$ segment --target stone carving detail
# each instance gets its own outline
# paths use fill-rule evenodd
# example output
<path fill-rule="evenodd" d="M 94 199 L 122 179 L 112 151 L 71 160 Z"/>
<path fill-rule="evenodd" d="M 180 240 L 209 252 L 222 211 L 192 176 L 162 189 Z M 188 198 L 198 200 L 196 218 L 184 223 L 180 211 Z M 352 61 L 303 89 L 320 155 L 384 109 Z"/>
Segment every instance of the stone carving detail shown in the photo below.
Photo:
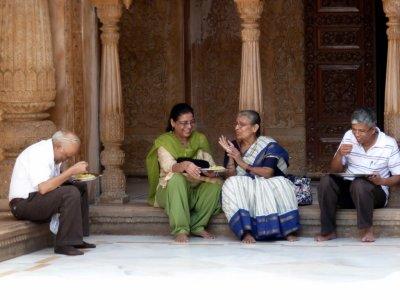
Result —
<path fill-rule="evenodd" d="M 358 3 L 360 1 L 356 0 L 320 0 L 321 2 L 321 7 L 355 7 Z"/>
<path fill-rule="evenodd" d="M 387 72 L 386 75 L 385 100 L 385 128 L 387 132 L 398 140 L 400 139 L 400 101 L 399 103 L 400 95 L 400 17 L 400 0 L 383 0 L 384 9 L 385 13 L 389 20 L 387 23 L 388 27 L 387 31 L 388 41 Z"/>
<path fill-rule="evenodd" d="M 55 79 L 49 17 L 48 2 L 44 0 L 28 0 L 21 2 L 10 0 L 5 0 L 0 7 L 0 12 L 2 19 L 0 30 L 1 48 L 0 53 L 1 57 L 0 62 L 0 154 L 0 199 L 7 199 L 8 193 L 9 181 L 15 158 L 23 148 L 41 139 L 50 137 L 55 130 L 54 124 L 50 121 L 46 120 L 50 115 L 45 111 L 54 106 L 55 91 Z"/>
<path fill-rule="evenodd" d="M 145 164 L 145 156 L 155 137 L 165 131 L 169 111 L 174 103 L 185 101 L 184 54 L 184 6 L 185 0 L 156 1 L 134 0 L 129 10 L 124 10 L 121 19 L 121 36 L 119 44 L 119 52 L 121 64 L 121 73 L 122 89 L 124 100 L 125 130 L 124 148 L 126 155 L 124 168 L 126 175 L 146 175 Z"/>
<path fill-rule="evenodd" d="M 124 157 L 124 152 L 120 149 L 124 138 L 124 126 L 123 109 L 118 51 L 118 44 L 119 36 L 117 24 L 121 16 L 122 4 L 119 0 L 91 0 L 97 9 L 97 14 L 102 24 L 101 31 L 102 52 L 101 71 L 100 102 L 100 139 L 104 146 L 104 150 L 101 153 L 100 159 L 101 163 L 105 168 L 101 184 L 101 188 L 100 203 L 113 203 L 118 204 L 125 203 L 128 199 L 126 192 L 126 180 L 122 168 Z"/>
<path fill-rule="evenodd" d="M 400 109 L 399 105 L 400 93 L 399 89 L 400 87 L 400 0 L 383 0 L 384 11 L 389 20 L 387 23 L 388 48 L 387 65 L 386 78 L 384 114 L 385 126 L 385 130 L 398 141 L 400 140 Z M 400 207 L 400 191 L 398 187 L 394 188 L 391 188 L 391 192 L 390 207 Z"/>
<path fill-rule="evenodd" d="M 236 11 L 234 2 L 230 0 L 213 1 L 193 0 L 190 14 L 193 21 L 191 26 L 200 28 L 199 32 L 193 29 L 191 44 L 191 86 L 192 104 L 195 110 L 198 128 L 206 134 L 211 144 L 216 161 L 221 163 L 224 155 L 217 142 L 220 134 L 229 135 L 233 137 L 235 117 L 239 106 L 239 94 L 241 59 L 240 19 Z"/>
<path fill-rule="evenodd" d="M 374 33 L 374 9 L 372 1 L 334 1 L 318 1 L 322 6 L 332 8 L 341 8 L 330 14 L 326 11 L 316 10 L 317 1 L 307 0 L 305 4 L 306 36 L 305 35 L 306 51 L 305 55 L 306 63 L 306 94 L 307 162 L 309 171 L 316 172 L 326 171 L 331 157 L 330 151 L 336 148 L 337 143 L 348 127 L 350 114 L 358 106 L 364 106 L 375 107 L 375 79 L 374 75 L 375 61 L 374 57 L 375 47 L 372 37 Z M 325 30 L 329 25 L 329 32 L 352 32 L 356 35 L 353 39 L 349 34 L 349 41 L 359 47 L 348 47 L 344 50 L 344 39 L 337 39 L 333 36 L 328 40 L 329 47 L 320 47 L 315 33 Z M 354 28 L 358 28 L 355 32 Z"/>
<path fill-rule="evenodd" d="M 351 31 L 332 31 L 328 30 L 330 31 L 322 31 L 321 34 L 320 43 L 320 47 L 327 48 L 334 47 L 332 48 L 338 49 L 359 48 L 358 41 L 359 43 L 358 38 L 359 34 L 355 30 Z"/>
<path fill-rule="evenodd" d="M 253 109 L 262 114 L 263 109 L 262 88 L 260 65 L 259 40 L 260 35 L 259 22 L 263 8 L 264 0 L 235 0 L 236 6 L 242 21 L 242 57 L 241 78 L 239 104 L 239 110 L 248 109 Z"/>
<path fill-rule="evenodd" d="M 328 119 L 337 118 L 346 119 L 349 113 L 348 108 L 349 106 L 353 107 L 357 107 L 357 100 L 359 96 L 357 93 L 357 82 L 359 75 L 359 71 L 357 67 L 350 69 L 322 69 L 321 72 L 322 91 L 321 98 L 322 102 L 321 117 Z M 343 101 L 336 101 L 340 99 Z"/>

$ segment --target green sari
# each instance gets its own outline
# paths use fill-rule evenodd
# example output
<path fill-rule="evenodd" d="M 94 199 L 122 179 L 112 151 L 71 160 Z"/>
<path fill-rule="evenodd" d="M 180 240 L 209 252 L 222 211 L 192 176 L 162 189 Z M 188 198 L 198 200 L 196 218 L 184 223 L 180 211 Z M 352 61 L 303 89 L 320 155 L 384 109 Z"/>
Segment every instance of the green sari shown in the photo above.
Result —
<path fill-rule="evenodd" d="M 148 175 L 149 187 L 149 196 L 148 201 L 149 205 L 154 205 L 156 191 L 159 181 L 160 169 L 158 161 L 157 151 L 159 147 L 164 147 L 175 159 L 182 157 L 194 158 L 200 149 L 206 152 L 211 153 L 209 144 L 204 134 L 194 131 L 191 135 L 189 139 L 188 143 L 186 147 L 184 147 L 176 136 L 172 132 L 168 132 L 161 135 L 156 139 L 146 158 L 146 166 Z"/>

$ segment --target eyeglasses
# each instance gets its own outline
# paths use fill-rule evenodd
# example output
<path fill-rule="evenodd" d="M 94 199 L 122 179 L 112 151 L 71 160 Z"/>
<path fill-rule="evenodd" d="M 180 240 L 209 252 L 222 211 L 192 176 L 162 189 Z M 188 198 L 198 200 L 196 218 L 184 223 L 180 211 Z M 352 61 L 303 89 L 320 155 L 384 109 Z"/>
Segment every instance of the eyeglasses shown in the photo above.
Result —
<path fill-rule="evenodd" d="M 190 126 L 194 126 L 196 122 L 194 119 L 190 121 L 176 121 L 176 123 L 183 127 L 186 127 L 190 125 Z"/>
<path fill-rule="evenodd" d="M 374 127 L 371 127 L 367 129 L 351 129 L 354 135 L 358 134 L 363 135 L 367 134 L 371 129 L 374 129 Z"/>
<path fill-rule="evenodd" d="M 236 128 L 237 126 L 239 129 L 250 125 L 252 124 L 245 124 L 237 123 L 233 126 Z"/>

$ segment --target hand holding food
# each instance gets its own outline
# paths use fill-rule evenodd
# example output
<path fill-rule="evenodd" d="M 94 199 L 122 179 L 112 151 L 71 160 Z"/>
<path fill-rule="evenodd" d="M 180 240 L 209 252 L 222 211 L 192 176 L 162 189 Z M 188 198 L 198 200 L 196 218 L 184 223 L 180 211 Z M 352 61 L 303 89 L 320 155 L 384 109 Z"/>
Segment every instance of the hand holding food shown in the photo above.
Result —
<path fill-rule="evenodd" d="M 84 161 L 81 161 L 75 164 L 71 167 L 69 169 L 71 173 L 71 175 L 74 175 L 82 173 L 87 173 L 87 171 L 88 163 Z"/>
<path fill-rule="evenodd" d="M 349 155 L 352 150 L 353 145 L 351 144 L 342 144 L 339 149 L 339 152 L 341 156 Z"/>
<path fill-rule="evenodd" d="M 196 166 L 194 163 L 187 161 L 186 160 L 186 165 L 185 169 L 186 173 L 192 177 L 197 178 L 200 176 L 201 170 L 200 172 L 200 167 Z"/>

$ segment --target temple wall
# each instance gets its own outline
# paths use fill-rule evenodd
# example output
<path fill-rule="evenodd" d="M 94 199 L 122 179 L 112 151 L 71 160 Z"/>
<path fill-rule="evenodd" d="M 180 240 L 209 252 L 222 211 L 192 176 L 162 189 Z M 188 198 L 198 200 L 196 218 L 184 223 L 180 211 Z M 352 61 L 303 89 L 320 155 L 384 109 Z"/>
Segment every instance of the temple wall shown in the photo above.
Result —
<path fill-rule="evenodd" d="M 99 174 L 100 170 L 99 153 L 100 153 L 98 108 L 99 96 L 99 62 L 100 56 L 97 18 L 93 7 L 88 0 L 54 0 L 49 2 L 50 16 L 54 54 L 54 62 L 56 73 L 56 93 L 55 106 L 50 111 L 51 119 L 56 125 L 57 129 L 64 129 L 76 132 L 82 140 L 81 149 L 74 162 L 84 160 L 89 164 L 88 170 Z M 88 184 L 89 194 L 91 201 L 99 194 L 99 183 L 95 181 Z"/>
<path fill-rule="evenodd" d="M 198 129 L 206 133 L 212 144 L 217 161 L 222 161 L 222 152 L 217 143 L 218 136 L 222 134 L 233 137 L 233 126 L 238 105 L 241 57 L 240 21 L 233 0 L 191 0 L 185 4 L 183 0 L 165 1 L 154 1 L 136 0 L 129 11 L 124 11 L 121 23 L 120 56 L 123 93 L 125 104 L 125 123 L 126 133 L 124 149 L 126 153 L 125 172 L 129 175 L 145 174 L 144 159 L 154 137 L 164 131 L 169 111 L 173 103 L 185 100 L 193 105 L 196 115 Z M 265 2 L 260 27 L 261 31 L 260 48 L 264 111 L 263 120 L 264 133 L 275 138 L 289 150 L 291 157 L 291 172 L 302 174 L 305 170 L 304 71 L 303 53 L 304 49 L 304 26 L 302 1 L 292 0 L 270 0 Z"/>
<path fill-rule="evenodd" d="M 94 9 L 88 0 L 54 0 L 49 2 L 49 6 L 54 54 L 54 61 L 56 72 L 56 92 L 55 107 L 50 110 L 52 120 L 56 125 L 58 129 L 65 129 L 74 131 L 79 135 L 82 141 L 82 146 L 80 152 L 76 158 L 77 161 L 84 160 L 89 161 L 89 167 L 92 172 L 99 172 L 99 166 L 98 99 L 99 74 L 98 67 L 99 63 L 98 34 L 97 19 Z"/>
<path fill-rule="evenodd" d="M 305 136 L 305 113 L 304 72 L 304 32 L 303 1 L 291 0 L 284 0 L 274 1 L 270 0 L 265 2 L 264 9 L 260 23 L 261 36 L 260 41 L 260 50 L 264 108 L 264 133 L 275 138 L 288 149 L 291 159 L 291 171 L 302 175 L 306 169 Z"/>
<path fill-rule="evenodd" d="M 134 0 L 129 11 L 124 9 L 120 24 L 121 32 L 119 44 L 122 90 L 124 104 L 125 124 L 125 143 L 123 148 L 126 154 L 124 169 L 127 175 L 145 175 L 145 155 L 155 137 L 165 130 L 167 120 L 170 108 L 175 102 L 180 102 L 185 98 L 184 81 L 184 0 L 156 1 Z"/>

